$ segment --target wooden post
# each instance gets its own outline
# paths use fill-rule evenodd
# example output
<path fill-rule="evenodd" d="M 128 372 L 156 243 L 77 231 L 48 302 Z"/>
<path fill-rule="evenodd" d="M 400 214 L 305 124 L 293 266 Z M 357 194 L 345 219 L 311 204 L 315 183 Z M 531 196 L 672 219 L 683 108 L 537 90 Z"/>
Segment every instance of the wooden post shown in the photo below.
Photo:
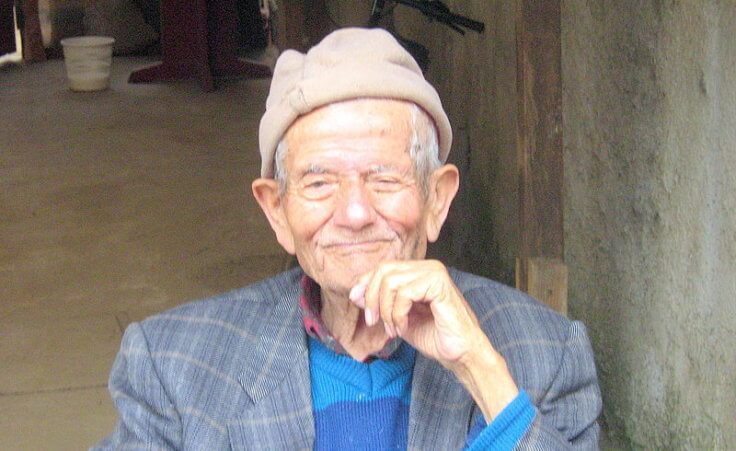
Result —
<path fill-rule="evenodd" d="M 293 49 L 305 52 L 318 43 L 328 34 L 336 29 L 337 25 L 332 22 L 329 16 L 325 0 L 287 0 L 280 3 L 277 15 L 277 44 L 280 50 Z"/>
<path fill-rule="evenodd" d="M 519 172 L 520 243 L 516 277 L 516 287 L 529 293 L 564 313 L 566 309 L 567 271 L 564 265 L 563 202 L 563 167 L 561 77 L 560 0 L 517 0 L 516 22 L 518 115 L 517 120 L 517 148 Z"/>
<path fill-rule="evenodd" d="M 23 2 L 23 13 L 25 21 L 21 35 L 23 50 L 23 60 L 26 62 L 37 62 L 46 60 L 46 56 L 44 48 L 40 24 L 38 5 L 38 0 L 28 0 Z"/>
<path fill-rule="evenodd" d="M 288 49 L 294 49 L 302 52 L 307 50 L 308 41 L 304 29 L 305 15 L 303 2 L 294 0 L 286 0 L 279 2 L 279 7 L 276 13 L 276 44 L 281 51 Z"/>
<path fill-rule="evenodd" d="M 522 289 L 531 296 L 542 301 L 556 311 L 565 315 L 567 314 L 567 268 L 561 259 L 541 257 L 530 257 L 526 258 L 517 258 L 516 265 L 517 279 L 517 288 Z M 525 274 L 526 278 L 524 287 L 518 286 L 519 283 L 518 274 Z"/>

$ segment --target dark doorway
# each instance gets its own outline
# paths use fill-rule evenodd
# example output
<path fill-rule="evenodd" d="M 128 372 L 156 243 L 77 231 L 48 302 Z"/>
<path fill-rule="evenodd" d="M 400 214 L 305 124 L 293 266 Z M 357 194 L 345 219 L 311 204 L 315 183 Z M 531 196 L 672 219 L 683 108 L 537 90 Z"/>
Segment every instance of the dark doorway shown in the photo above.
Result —
<path fill-rule="evenodd" d="M 15 31 L 13 10 L 14 2 L 13 0 L 0 0 L 0 56 L 9 53 L 14 53 L 16 50 Z"/>

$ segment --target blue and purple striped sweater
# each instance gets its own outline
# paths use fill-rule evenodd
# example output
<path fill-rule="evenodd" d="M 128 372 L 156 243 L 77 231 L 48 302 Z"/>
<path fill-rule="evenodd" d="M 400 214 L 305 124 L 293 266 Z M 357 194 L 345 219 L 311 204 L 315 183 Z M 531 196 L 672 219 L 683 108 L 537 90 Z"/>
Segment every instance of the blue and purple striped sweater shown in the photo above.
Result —
<path fill-rule="evenodd" d="M 310 336 L 309 341 L 310 368 L 316 435 L 314 450 L 405 450 L 407 445 L 409 410 L 412 374 L 416 351 L 405 342 L 387 359 L 376 359 L 369 363 L 361 363 L 348 356 L 335 353 Z M 512 449 L 532 422 L 535 411 L 527 395 L 521 392 L 517 398 L 498 415 L 490 425 L 481 420 L 471 428 L 465 448 L 475 450 L 488 449 L 499 450 Z"/>

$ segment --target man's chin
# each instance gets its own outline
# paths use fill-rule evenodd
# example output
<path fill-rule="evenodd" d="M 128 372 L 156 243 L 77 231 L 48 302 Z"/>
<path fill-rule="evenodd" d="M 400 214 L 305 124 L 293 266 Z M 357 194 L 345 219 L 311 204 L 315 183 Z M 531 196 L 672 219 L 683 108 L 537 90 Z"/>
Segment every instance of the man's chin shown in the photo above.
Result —
<path fill-rule="evenodd" d="M 353 264 L 347 265 L 341 267 L 335 266 L 321 274 L 316 276 L 322 280 L 320 284 L 323 288 L 327 289 L 337 294 L 346 296 L 349 292 L 358 282 L 361 276 L 376 268 L 379 262 L 371 264 L 362 264 L 358 265 L 353 262 Z"/>
<path fill-rule="evenodd" d="M 391 253 L 389 249 L 380 249 L 379 251 L 371 252 L 361 252 L 359 249 L 352 253 L 334 252 L 328 253 L 324 259 L 325 267 L 335 271 L 351 275 L 357 274 L 359 276 L 377 267 L 382 261 L 391 259 Z"/>
<path fill-rule="evenodd" d="M 368 255 L 358 252 L 352 255 L 344 255 L 340 253 L 326 254 L 322 260 L 322 265 L 306 266 L 302 267 L 306 269 L 312 269 L 308 273 L 321 287 L 340 295 L 346 295 L 358 282 L 361 276 L 375 269 L 380 263 L 391 259 L 390 252 L 385 252 L 378 253 L 372 253 Z"/>
<path fill-rule="evenodd" d="M 331 290 L 337 293 L 344 294 L 348 294 L 351 289 L 357 284 L 361 276 L 367 272 L 367 270 L 360 272 L 346 272 L 342 271 L 338 274 L 335 273 L 326 275 L 325 280 Z"/>

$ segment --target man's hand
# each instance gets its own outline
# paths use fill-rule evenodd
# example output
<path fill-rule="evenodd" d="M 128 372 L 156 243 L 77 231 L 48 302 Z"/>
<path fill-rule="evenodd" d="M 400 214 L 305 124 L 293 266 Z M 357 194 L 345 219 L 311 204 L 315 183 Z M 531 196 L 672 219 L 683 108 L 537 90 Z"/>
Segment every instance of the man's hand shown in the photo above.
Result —
<path fill-rule="evenodd" d="M 350 292 L 350 300 L 364 310 L 366 324 L 370 327 L 382 320 L 388 336 L 399 336 L 427 357 L 435 360 L 454 373 L 471 394 L 483 412 L 487 420 L 491 421 L 519 393 L 501 355 L 497 353 L 479 326 L 477 318 L 441 262 L 430 260 L 384 262 L 374 270 L 362 276 Z"/>
<path fill-rule="evenodd" d="M 386 262 L 361 277 L 357 285 L 351 291 L 349 299 L 364 310 L 366 325 L 371 326 L 382 320 L 388 335 L 392 337 L 400 336 L 425 355 L 437 361 L 448 368 L 468 355 L 470 351 L 485 343 L 485 336 L 480 329 L 476 317 L 451 279 L 444 265 L 437 261 L 422 260 Z"/>

